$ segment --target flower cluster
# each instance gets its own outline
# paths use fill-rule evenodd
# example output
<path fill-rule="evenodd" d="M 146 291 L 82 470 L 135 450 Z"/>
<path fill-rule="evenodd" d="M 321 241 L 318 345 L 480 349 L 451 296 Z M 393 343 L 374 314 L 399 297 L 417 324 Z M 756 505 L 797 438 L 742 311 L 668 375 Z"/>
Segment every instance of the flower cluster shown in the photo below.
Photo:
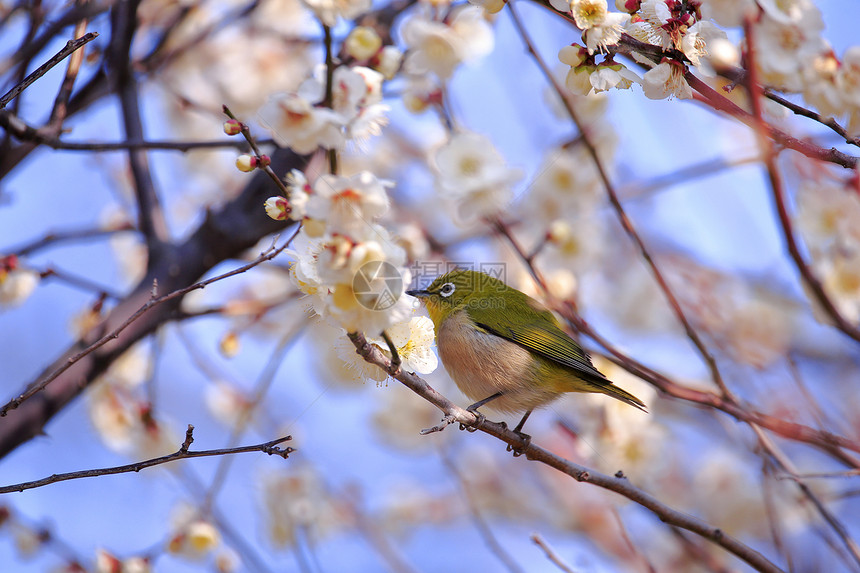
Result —
<path fill-rule="evenodd" d="M 817 276 L 821 278 L 825 290 L 843 317 L 854 323 L 860 323 L 860 201 L 855 188 L 831 182 L 804 181 L 798 191 L 798 205 L 797 222 L 813 258 L 813 267 Z M 817 315 L 821 321 L 828 321 L 820 311 Z"/>
<path fill-rule="evenodd" d="M 363 142 L 371 136 L 379 134 L 382 126 L 388 121 L 384 113 L 389 109 L 387 105 L 381 103 L 383 74 L 373 69 L 362 66 L 341 66 L 334 70 L 332 81 L 331 106 L 326 105 L 326 65 L 317 66 L 313 75 L 302 83 L 296 92 L 277 94 L 269 98 L 257 115 L 280 145 L 289 147 L 298 153 L 307 154 L 321 147 L 329 149 L 341 149 L 348 140 Z"/>
<path fill-rule="evenodd" d="M 439 100 L 441 89 L 432 76 L 443 82 L 449 79 L 460 64 L 478 59 L 490 53 L 494 47 L 493 31 L 483 17 L 484 10 L 476 6 L 463 6 L 452 9 L 443 16 L 438 11 L 413 13 L 402 25 L 401 34 L 408 51 L 403 63 L 403 67 L 407 81 L 402 98 L 408 110 L 418 113 Z"/>
<path fill-rule="evenodd" d="M 155 417 L 150 404 L 144 395 L 142 386 L 147 376 L 147 359 L 143 347 L 139 345 L 129 350 L 113 363 L 112 367 L 94 383 L 88 393 L 88 406 L 90 419 L 101 440 L 112 450 L 143 459 L 165 455 L 176 450 L 177 444 L 181 442 L 164 423 Z"/>
<path fill-rule="evenodd" d="M 308 227 L 294 242 L 292 254 L 296 258 L 290 272 L 294 283 L 304 294 L 312 295 L 313 310 L 349 331 L 379 332 L 409 317 L 413 306 L 411 297 L 403 296 L 403 285 L 410 283 L 410 272 L 405 268 L 406 253 L 377 221 L 390 208 L 386 190 L 391 184 L 366 171 L 350 177 L 324 175 L 316 179 L 312 187 L 301 185 L 307 197 L 301 197 L 299 203 L 307 202 L 303 209 L 295 209 L 309 221 Z"/>
<path fill-rule="evenodd" d="M 470 222 L 480 218 L 495 215 L 505 207 L 512 197 L 511 186 L 522 178 L 521 171 L 510 168 L 489 139 L 479 134 L 464 132 L 455 134 L 435 153 L 436 186 L 441 196 L 451 201 L 455 205 L 457 218 L 464 222 Z"/>
<path fill-rule="evenodd" d="M 634 83 L 641 83 L 646 97 L 660 99 L 674 96 L 682 99 L 692 97 L 692 92 L 684 77 L 687 67 L 685 63 L 675 59 L 665 58 L 660 62 L 654 62 L 646 57 L 634 52 L 634 59 L 652 68 L 641 78 L 608 55 L 598 62 L 597 57 L 619 42 L 623 32 L 641 41 L 665 50 L 681 51 L 694 67 L 701 67 L 712 43 L 726 38 L 725 34 L 712 23 L 702 19 L 700 8 L 701 2 L 697 0 L 682 2 L 678 0 L 618 0 L 615 5 L 623 12 L 609 12 L 606 0 L 553 0 L 552 4 L 557 10 L 570 13 L 583 32 L 584 47 L 575 44 L 562 48 L 559 54 L 560 61 L 572 67 L 565 83 L 572 92 L 583 95 L 615 88 L 626 89 Z"/>

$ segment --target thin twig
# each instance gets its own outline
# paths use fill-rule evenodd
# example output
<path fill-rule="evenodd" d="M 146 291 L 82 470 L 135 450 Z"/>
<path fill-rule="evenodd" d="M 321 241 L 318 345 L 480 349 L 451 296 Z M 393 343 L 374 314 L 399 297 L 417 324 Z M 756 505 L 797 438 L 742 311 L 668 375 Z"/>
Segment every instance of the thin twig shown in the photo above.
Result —
<path fill-rule="evenodd" d="M 155 284 L 151 298 L 134 313 L 116 328 L 85 349 L 67 359 L 61 367 L 31 386 L 24 392 L 4 405 L 0 410 L 0 417 L 6 416 L 10 410 L 14 410 L 25 401 L 42 390 L 55 379 L 74 364 L 95 350 L 118 337 L 120 333 L 153 307 L 186 294 L 192 291 L 204 288 L 210 284 L 242 273 L 264 262 L 272 259 L 285 249 L 296 235 L 295 234 L 281 246 L 277 248 L 273 246 L 253 261 L 229 272 L 204 280 L 162 296 L 158 298 Z"/>
<path fill-rule="evenodd" d="M 841 126 L 834 118 L 830 117 L 826 118 L 815 112 L 792 102 L 780 96 L 771 88 L 763 88 L 763 94 L 764 96 L 790 110 L 796 115 L 802 116 L 813 120 L 829 128 L 843 138 L 846 143 L 851 145 L 860 146 L 860 138 L 856 138 L 849 135 L 846 129 Z"/>
<path fill-rule="evenodd" d="M 860 567 L 860 545 L 852 538 L 847 529 L 824 504 L 802 479 L 796 477 L 795 481 L 803 494 L 812 504 L 824 520 L 839 538 L 857 566 Z M 791 461 L 773 441 L 757 425 L 751 425 L 762 447 L 774 460 L 781 469 L 793 476 L 797 475 L 796 469 Z"/>
<path fill-rule="evenodd" d="M 38 480 L 6 486 L 0 486 L 0 494 L 15 492 L 21 492 L 28 489 L 32 489 L 63 481 L 132 472 L 138 472 L 144 469 L 182 459 L 191 458 L 229 455 L 233 454 L 260 451 L 269 455 L 277 455 L 286 459 L 290 453 L 295 451 L 291 446 L 283 449 L 276 446 L 291 439 L 290 435 L 260 444 L 221 449 L 193 451 L 188 450 L 192 440 L 193 426 L 189 424 L 184 441 L 178 450 L 172 454 L 160 457 L 125 465 L 98 469 L 85 470 L 52 475 Z"/>
<path fill-rule="evenodd" d="M 469 510 L 473 523 L 489 549 L 502 563 L 510 573 L 519 573 L 523 570 L 498 540 L 478 507 L 467 483 L 464 477 L 450 456 L 441 452 L 440 456 L 444 464 L 451 472 L 459 485 Z"/>
<path fill-rule="evenodd" d="M 222 109 L 223 113 L 233 120 L 239 121 L 241 128 L 241 133 L 248 144 L 254 152 L 257 158 L 261 158 L 263 154 L 253 136 L 251 135 L 249 127 L 238 119 L 226 105 L 222 105 Z M 269 165 L 263 165 L 261 168 L 273 181 L 280 190 L 284 196 L 289 196 L 289 191 L 285 184 Z"/>
<path fill-rule="evenodd" d="M 65 47 L 46 62 L 29 75 L 21 82 L 15 86 L 0 98 L 0 109 L 5 108 L 7 104 L 33 83 L 71 54 L 97 37 L 99 33 L 91 32 L 75 40 L 71 40 L 66 43 Z"/>
<path fill-rule="evenodd" d="M 575 573 L 573 569 L 563 561 L 548 543 L 544 539 L 539 533 L 535 532 L 529 538 L 545 553 L 546 557 L 564 573 Z"/>

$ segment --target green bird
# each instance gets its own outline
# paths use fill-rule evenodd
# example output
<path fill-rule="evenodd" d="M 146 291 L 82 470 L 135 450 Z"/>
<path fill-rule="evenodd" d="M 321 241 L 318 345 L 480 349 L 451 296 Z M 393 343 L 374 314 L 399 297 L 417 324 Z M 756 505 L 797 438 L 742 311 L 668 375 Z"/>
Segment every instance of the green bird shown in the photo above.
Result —
<path fill-rule="evenodd" d="M 545 307 L 529 296 L 484 273 L 465 270 L 454 270 L 437 278 L 425 289 L 406 292 L 422 300 L 434 325 L 439 356 L 445 368 L 462 392 L 475 402 L 466 409 L 473 412 L 484 405 L 504 413 L 525 413 L 514 431 L 519 433 L 533 410 L 543 406 L 567 392 L 593 392 L 606 394 L 642 410 L 648 411 L 641 400 L 615 385 L 594 367 L 588 355 L 581 346 L 564 332 L 555 316 Z"/>

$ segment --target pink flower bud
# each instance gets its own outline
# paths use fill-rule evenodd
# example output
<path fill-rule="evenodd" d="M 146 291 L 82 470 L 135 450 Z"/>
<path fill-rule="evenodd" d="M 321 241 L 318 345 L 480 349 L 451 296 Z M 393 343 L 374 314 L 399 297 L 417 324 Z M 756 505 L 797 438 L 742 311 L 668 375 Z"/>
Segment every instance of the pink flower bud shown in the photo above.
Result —
<path fill-rule="evenodd" d="M 249 172 L 254 170 L 258 165 L 258 161 L 256 157 L 247 154 L 243 154 L 236 158 L 236 166 L 240 171 L 245 172 Z"/>
<path fill-rule="evenodd" d="M 228 135 L 233 136 L 241 133 L 242 127 L 243 127 L 242 123 L 235 119 L 230 119 L 225 121 L 223 125 L 224 132 Z"/>

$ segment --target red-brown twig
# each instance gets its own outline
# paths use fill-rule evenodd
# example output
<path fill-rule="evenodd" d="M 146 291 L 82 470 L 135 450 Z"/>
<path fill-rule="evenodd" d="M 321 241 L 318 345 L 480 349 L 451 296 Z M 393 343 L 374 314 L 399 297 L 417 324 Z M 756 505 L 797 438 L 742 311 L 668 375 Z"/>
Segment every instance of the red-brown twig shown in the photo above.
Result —
<path fill-rule="evenodd" d="M 249 126 L 238 119 L 226 105 L 222 105 L 222 109 L 223 113 L 233 120 L 239 121 L 241 128 L 241 133 L 248 144 L 259 159 L 263 154 L 258 144 L 250 132 Z M 280 190 L 284 196 L 289 196 L 289 191 L 285 184 L 269 165 L 265 165 L 261 168 L 272 180 Z"/>
<path fill-rule="evenodd" d="M 783 197 L 781 176 L 776 164 L 777 152 L 767 135 L 762 116 L 761 99 L 762 95 L 761 88 L 757 80 L 757 72 L 754 65 L 749 65 L 747 72 L 747 84 L 754 116 L 758 123 L 757 133 L 780 218 L 786 238 L 788 248 L 799 267 L 810 288 L 816 289 L 810 282 L 811 277 L 818 285 L 820 294 L 816 291 L 821 303 L 830 302 L 817 280 L 807 268 L 808 276 L 802 270 L 806 266 L 800 258 L 800 253 L 792 237 L 792 232 Z M 851 538 L 843 524 L 835 517 L 804 482 L 798 479 L 796 481 L 802 492 L 811 502 L 840 539 L 858 566 L 860 566 L 860 546 Z M 759 427 L 752 423 L 752 428 L 755 432 L 761 445 L 783 470 L 791 474 L 797 473 L 790 460 Z M 756 50 L 756 39 L 751 20 L 748 16 L 743 22 L 747 48 L 747 62 L 754 61 Z M 831 304 L 831 308 L 827 311 L 835 314 L 834 319 L 842 318 Z M 860 331 L 855 339 L 860 341 Z"/>

